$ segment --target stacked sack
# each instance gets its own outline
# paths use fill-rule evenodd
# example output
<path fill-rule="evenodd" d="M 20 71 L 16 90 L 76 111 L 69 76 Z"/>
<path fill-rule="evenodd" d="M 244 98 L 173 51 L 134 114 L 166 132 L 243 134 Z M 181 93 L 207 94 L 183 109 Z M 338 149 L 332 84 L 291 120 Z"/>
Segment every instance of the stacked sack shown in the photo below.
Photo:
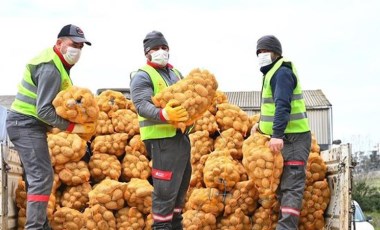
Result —
<path fill-rule="evenodd" d="M 255 185 L 258 190 L 259 194 L 259 201 L 263 208 L 271 208 L 275 206 L 276 200 L 276 193 L 278 186 L 279 186 L 283 168 L 283 158 L 281 153 L 274 153 L 269 149 L 268 144 L 269 138 L 266 136 L 256 132 L 244 141 L 243 148 L 243 158 L 242 162 L 244 166 L 248 173 L 249 178 L 253 180 Z"/>
<path fill-rule="evenodd" d="M 248 132 L 259 119 L 259 114 L 249 116 L 237 106 L 229 103 L 225 94 L 218 90 L 214 76 L 205 70 L 194 69 L 187 77 L 167 89 L 166 93 L 152 99 L 161 108 L 171 100 L 181 101 L 190 116 L 187 122 L 173 124 L 180 128 L 193 124 L 193 128 L 190 132 L 192 174 L 183 215 L 183 224 L 185 229 L 275 229 L 278 218 L 279 206 L 275 192 L 282 170 L 281 155 L 268 152 L 267 143 L 269 138 Z M 50 148 L 57 180 L 54 185 L 49 204 L 49 219 L 54 229 L 151 229 L 152 219 L 151 211 L 153 186 L 150 182 L 151 172 L 151 163 L 144 145 L 136 128 L 137 115 L 132 103 L 120 93 L 110 90 L 95 97 L 99 112 L 95 134 L 89 139 L 81 137 L 75 138 L 61 134 Z M 307 169 L 307 181 L 303 206 L 301 212 L 300 229 L 317 229 L 323 225 L 321 215 L 328 204 L 329 189 L 324 179 L 326 167 L 319 154 L 319 147 L 314 138 Z M 21 207 L 24 201 L 21 184 L 17 196 Z M 60 156 L 57 152 L 65 153 Z M 26 211 L 20 208 L 20 212 Z"/>
<path fill-rule="evenodd" d="M 311 151 L 308 160 L 306 168 L 306 184 L 305 189 L 300 216 L 300 220 L 299 227 L 300 230 L 315 230 L 322 229 L 325 224 L 324 213 L 330 201 L 330 188 L 327 182 L 326 177 L 327 167 L 325 163 L 320 155 L 320 148 L 314 135 L 312 135 L 312 140 Z"/>

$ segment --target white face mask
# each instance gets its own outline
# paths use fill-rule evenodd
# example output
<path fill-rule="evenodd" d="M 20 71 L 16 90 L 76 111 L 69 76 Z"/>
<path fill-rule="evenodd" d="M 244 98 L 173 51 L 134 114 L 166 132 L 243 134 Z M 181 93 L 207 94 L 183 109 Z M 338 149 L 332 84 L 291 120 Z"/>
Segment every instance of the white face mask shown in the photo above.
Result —
<path fill-rule="evenodd" d="M 258 56 L 258 63 L 259 67 L 261 67 L 269 65 L 272 63 L 271 54 L 272 53 L 269 52 L 265 53 L 259 53 Z"/>
<path fill-rule="evenodd" d="M 75 48 L 68 46 L 65 54 L 63 54 L 63 56 L 65 60 L 68 64 L 73 65 L 78 62 L 79 59 L 81 55 L 81 49 Z"/>
<path fill-rule="evenodd" d="M 166 66 L 168 62 L 169 56 L 169 55 L 168 51 L 167 51 L 160 49 L 150 54 L 151 56 L 151 62 L 155 63 L 161 66 Z"/>

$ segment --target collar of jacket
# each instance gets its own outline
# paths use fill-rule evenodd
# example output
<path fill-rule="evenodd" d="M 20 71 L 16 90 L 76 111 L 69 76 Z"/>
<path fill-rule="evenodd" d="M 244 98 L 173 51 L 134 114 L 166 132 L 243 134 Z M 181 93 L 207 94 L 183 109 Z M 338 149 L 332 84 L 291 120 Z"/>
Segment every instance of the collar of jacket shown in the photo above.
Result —
<path fill-rule="evenodd" d="M 162 67 L 155 63 L 151 62 L 148 60 L 147 61 L 147 65 L 148 65 L 156 69 L 162 69 L 164 68 L 173 69 L 173 66 L 172 65 L 168 63 L 165 67 Z"/>

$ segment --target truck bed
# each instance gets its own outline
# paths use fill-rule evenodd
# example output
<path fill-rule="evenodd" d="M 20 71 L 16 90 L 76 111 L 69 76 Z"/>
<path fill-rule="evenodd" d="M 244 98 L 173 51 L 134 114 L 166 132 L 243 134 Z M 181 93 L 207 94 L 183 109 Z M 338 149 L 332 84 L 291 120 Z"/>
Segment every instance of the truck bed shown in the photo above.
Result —
<path fill-rule="evenodd" d="M 326 178 L 327 178 L 331 193 L 331 197 L 329 205 L 325 213 L 325 229 L 340 230 L 351 230 L 351 218 L 352 210 L 351 206 L 352 176 L 352 170 L 353 168 L 351 155 L 352 149 L 351 144 L 343 144 L 338 146 L 334 147 L 329 150 L 322 151 L 321 155 L 327 166 L 327 173 Z"/>

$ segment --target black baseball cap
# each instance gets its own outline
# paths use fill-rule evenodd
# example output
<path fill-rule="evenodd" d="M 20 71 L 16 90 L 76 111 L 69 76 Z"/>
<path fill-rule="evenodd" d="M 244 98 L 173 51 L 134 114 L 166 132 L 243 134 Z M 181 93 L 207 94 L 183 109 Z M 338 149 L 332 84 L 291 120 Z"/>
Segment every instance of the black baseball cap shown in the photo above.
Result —
<path fill-rule="evenodd" d="M 87 41 L 82 30 L 77 26 L 71 24 L 67 24 L 69 25 L 64 26 L 59 33 L 57 38 L 66 37 L 68 37 L 77 43 L 81 43 L 82 42 L 90 46 L 91 46 L 91 42 Z"/>

